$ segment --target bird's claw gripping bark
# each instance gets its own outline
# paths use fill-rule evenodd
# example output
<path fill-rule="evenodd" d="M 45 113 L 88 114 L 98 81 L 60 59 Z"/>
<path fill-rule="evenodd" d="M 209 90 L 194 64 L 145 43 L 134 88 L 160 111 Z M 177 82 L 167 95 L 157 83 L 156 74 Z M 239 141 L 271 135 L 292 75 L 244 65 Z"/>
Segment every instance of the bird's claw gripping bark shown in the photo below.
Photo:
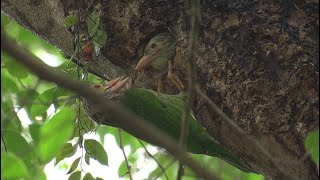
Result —
<path fill-rule="evenodd" d="M 115 92 L 120 90 L 126 86 L 129 80 L 129 78 L 124 76 L 123 76 L 110 80 L 104 88 L 105 91 L 111 92 Z"/>
<path fill-rule="evenodd" d="M 172 61 L 169 61 L 168 64 L 169 64 L 168 68 L 168 72 L 167 77 L 179 90 L 179 91 L 183 91 L 184 90 L 184 86 L 182 82 L 179 77 L 175 74 L 173 72 Z"/>

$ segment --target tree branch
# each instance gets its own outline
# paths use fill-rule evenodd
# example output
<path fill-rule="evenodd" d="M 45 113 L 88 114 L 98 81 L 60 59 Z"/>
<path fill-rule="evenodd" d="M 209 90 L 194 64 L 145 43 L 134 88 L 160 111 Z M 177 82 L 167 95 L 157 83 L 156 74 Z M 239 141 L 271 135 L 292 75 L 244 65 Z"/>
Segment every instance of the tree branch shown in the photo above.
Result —
<path fill-rule="evenodd" d="M 197 45 L 199 37 L 200 15 L 200 1 L 198 0 L 192 0 L 191 3 L 191 23 L 190 42 L 189 49 L 188 47 L 189 55 L 187 61 L 188 68 L 188 72 L 189 86 L 187 94 L 185 111 L 184 111 L 182 123 L 182 127 L 180 135 L 180 141 L 179 141 L 184 147 L 187 143 L 187 139 L 189 132 L 189 125 L 191 109 L 193 109 L 193 105 L 195 90 L 195 83 L 197 75 L 196 74 L 195 60 Z M 181 163 L 180 162 L 178 171 L 177 178 L 179 180 L 182 178 L 184 172 L 183 169 L 183 164 Z"/>
<path fill-rule="evenodd" d="M 232 127 L 232 131 L 233 131 L 241 136 L 245 137 L 247 141 L 249 141 L 254 148 L 257 148 L 262 155 L 266 161 L 269 161 L 271 165 L 272 165 L 278 169 L 280 173 L 281 173 L 285 176 L 283 177 L 287 177 L 290 179 L 299 179 L 295 177 L 294 177 L 290 174 L 287 173 L 279 164 L 280 162 L 274 159 L 270 153 L 266 151 L 264 147 L 257 140 L 250 136 L 239 126 L 222 111 L 220 109 L 211 99 L 202 92 L 198 86 L 196 87 L 196 91 L 200 96 L 202 98 L 208 103 L 211 109 L 217 113 L 219 117 L 220 117 Z"/>
<path fill-rule="evenodd" d="M 122 139 L 121 129 L 119 128 L 118 127 L 118 132 L 120 144 L 118 145 L 120 145 L 120 149 L 121 149 L 124 156 L 126 165 L 127 167 L 129 178 L 131 180 L 132 180 L 131 171 L 131 166 L 130 166 L 126 155 L 124 149 Z"/>

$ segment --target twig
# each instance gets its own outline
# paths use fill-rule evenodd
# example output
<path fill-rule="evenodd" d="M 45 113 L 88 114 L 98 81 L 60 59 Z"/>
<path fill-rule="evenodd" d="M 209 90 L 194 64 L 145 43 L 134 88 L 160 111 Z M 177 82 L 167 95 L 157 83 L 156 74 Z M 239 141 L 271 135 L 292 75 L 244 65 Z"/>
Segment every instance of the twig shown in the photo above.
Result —
<path fill-rule="evenodd" d="M 175 163 L 175 160 L 173 160 L 163 169 L 167 169 Z M 159 178 L 162 174 L 162 172 L 161 172 L 159 173 L 158 173 L 154 179 L 155 180 Z"/>
<path fill-rule="evenodd" d="M 237 131 L 241 136 L 246 138 L 252 145 L 260 150 L 261 154 L 262 157 L 266 157 L 266 160 L 272 165 L 278 169 L 282 174 L 291 179 L 299 179 L 295 177 L 294 177 L 290 174 L 288 174 L 280 165 L 279 167 L 279 162 L 273 158 L 273 156 L 267 151 L 265 149 L 258 141 L 251 136 L 250 136 L 239 126 L 221 110 L 220 109 L 211 99 L 200 90 L 199 86 L 196 86 L 196 90 L 197 94 L 207 102 L 211 108 L 213 110 L 217 113 L 219 117 L 220 117 L 224 120 L 231 126 L 233 127 L 233 129 Z"/>
<path fill-rule="evenodd" d="M 3 137 L 2 132 L 1 133 L 1 139 L 3 143 L 5 151 L 5 152 L 9 152 L 7 150 L 6 144 Z"/>
<path fill-rule="evenodd" d="M 130 180 L 132 180 L 131 172 L 131 168 L 127 159 L 127 157 L 125 153 L 122 141 L 121 129 L 119 127 L 118 129 L 119 139 L 120 143 L 119 144 L 125 159 L 125 161 L 128 171 L 128 173 Z"/>
<path fill-rule="evenodd" d="M 86 83 L 70 79 L 67 75 L 45 64 L 38 58 L 28 52 L 16 43 L 15 41 L 11 40 L 1 32 L 1 47 L 2 51 L 7 53 L 33 72 L 41 79 L 53 82 L 62 87 L 70 90 L 89 100 L 97 106 L 97 108 L 103 111 L 116 119 L 122 128 L 134 132 L 136 136 L 145 137 L 153 140 L 155 144 L 166 149 L 170 153 L 180 161 L 191 168 L 196 173 L 201 177 L 205 179 L 218 179 L 210 171 L 188 156 L 186 149 L 176 143 L 177 142 L 168 135 L 151 124 L 152 123 L 147 122 L 120 104 L 115 103 L 104 96 L 102 93 L 95 90 Z"/>
<path fill-rule="evenodd" d="M 179 143 L 183 145 L 184 146 L 186 146 L 189 132 L 189 120 L 191 111 L 193 104 L 195 88 L 195 83 L 197 75 L 196 74 L 195 64 L 196 44 L 198 41 L 199 36 L 200 12 L 200 0 L 192 0 L 191 3 L 191 29 L 190 38 L 189 55 L 187 61 L 188 68 L 188 72 L 189 86 L 186 99 L 186 105 L 185 110 L 183 115 L 182 126 L 180 134 L 180 138 Z M 177 180 L 181 179 L 184 173 L 184 168 L 182 163 L 180 162 L 177 175 Z"/>
<path fill-rule="evenodd" d="M 167 180 L 169 180 L 169 179 L 166 173 L 165 174 L 165 169 L 163 167 L 157 160 L 147 149 L 143 143 L 139 138 L 138 140 L 139 142 L 143 147 L 147 153 L 158 165 L 162 171 L 165 176 Z"/>

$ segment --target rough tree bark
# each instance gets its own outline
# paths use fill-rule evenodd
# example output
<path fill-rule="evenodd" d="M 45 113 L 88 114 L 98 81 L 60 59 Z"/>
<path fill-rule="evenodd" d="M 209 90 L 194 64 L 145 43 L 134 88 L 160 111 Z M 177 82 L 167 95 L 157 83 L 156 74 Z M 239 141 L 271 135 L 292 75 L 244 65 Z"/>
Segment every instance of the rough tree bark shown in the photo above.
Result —
<path fill-rule="evenodd" d="M 269 178 L 276 179 L 283 179 L 289 174 L 298 179 L 318 179 L 318 168 L 306 154 L 304 147 L 304 140 L 307 133 L 316 129 L 319 125 L 319 36 L 319 4 L 318 0 L 246 1 L 202 0 L 201 5 L 201 20 L 199 49 L 196 63 L 198 76 L 197 81 L 203 91 L 230 117 L 251 136 L 258 140 L 261 146 L 267 150 L 285 173 L 282 173 L 244 137 L 232 132 L 233 128 L 217 116 L 204 101 L 198 97 L 194 104 L 194 110 L 198 118 L 207 130 L 216 140 L 246 161 L 259 172 Z M 150 78 L 148 72 L 136 74 L 133 69 L 139 59 L 142 55 L 144 46 L 153 35 L 165 29 L 169 30 L 176 35 L 182 60 L 175 63 L 175 71 L 183 81 L 187 84 L 185 58 L 187 54 L 188 37 L 190 26 L 190 4 L 183 1 L 157 0 L 136 0 L 132 1 L 122 0 L 101 0 L 103 14 L 103 18 L 108 36 L 108 43 L 102 50 L 102 56 L 89 63 L 91 71 L 103 77 L 114 77 L 125 74 L 133 76 L 136 87 L 142 84 L 146 87 L 153 88 L 155 86 L 145 82 Z M 64 27 L 64 19 L 71 7 L 69 1 L 49 0 L 3 0 L 1 4 L 1 11 L 60 49 L 65 54 L 69 56 L 73 55 L 73 34 Z M 92 3 L 86 0 L 85 5 Z"/>

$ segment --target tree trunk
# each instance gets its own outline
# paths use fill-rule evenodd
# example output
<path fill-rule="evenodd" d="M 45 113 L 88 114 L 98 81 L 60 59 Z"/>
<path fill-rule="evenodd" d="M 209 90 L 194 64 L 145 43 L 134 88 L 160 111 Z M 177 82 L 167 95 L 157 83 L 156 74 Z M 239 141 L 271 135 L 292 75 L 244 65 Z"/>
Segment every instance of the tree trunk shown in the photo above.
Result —
<path fill-rule="evenodd" d="M 201 98 L 197 97 L 194 110 L 198 118 L 207 130 L 215 139 L 268 178 L 277 179 L 284 179 L 289 175 L 298 179 L 318 179 L 318 169 L 306 153 L 304 146 L 304 140 L 308 132 L 315 130 L 319 124 L 319 100 L 318 96 L 319 86 L 319 16 L 318 1 L 306 0 L 259 1 L 255 0 L 242 2 L 218 0 L 214 1 L 202 0 L 200 10 L 201 16 L 200 37 L 197 52 L 197 82 L 204 93 L 210 98 L 248 134 L 243 136 L 236 132 L 233 127 L 217 116 Z M 187 84 L 186 67 L 187 47 L 189 42 L 190 22 L 190 5 L 183 1 L 157 0 L 136 0 L 132 1 L 122 0 L 101 0 L 103 21 L 108 35 L 108 41 L 105 47 L 101 49 L 102 55 L 89 62 L 89 69 L 96 74 L 106 78 L 111 78 L 125 74 L 133 76 L 135 85 L 154 88 L 152 84 L 148 83 L 148 72 L 136 74 L 134 68 L 143 53 L 143 48 L 153 35 L 164 30 L 169 30 L 175 34 L 177 39 L 181 60 L 175 63 L 175 72 Z M 10 16 L 33 32 L 57 47 L 66 55 L 70 56 L 74 53 L 73 42 L 73 35 L 64 25 L 64 19 L 75 6 L 79 8 L 79 4 L 71 1 L 45 0 L 5 0 L 0 3 L 2 12 Z M 249 135 L 259 141 L 259 146 L 263 147 L 272 157 L 284 172 L 279 171 L 251 142 L 247 141 Z M 85 12 L 91 10 L 82 7 L 95 7 L 89 2 L 81 2 L 81 9 Z M 167 85 L 168 92 L 176 93 Z"/>

